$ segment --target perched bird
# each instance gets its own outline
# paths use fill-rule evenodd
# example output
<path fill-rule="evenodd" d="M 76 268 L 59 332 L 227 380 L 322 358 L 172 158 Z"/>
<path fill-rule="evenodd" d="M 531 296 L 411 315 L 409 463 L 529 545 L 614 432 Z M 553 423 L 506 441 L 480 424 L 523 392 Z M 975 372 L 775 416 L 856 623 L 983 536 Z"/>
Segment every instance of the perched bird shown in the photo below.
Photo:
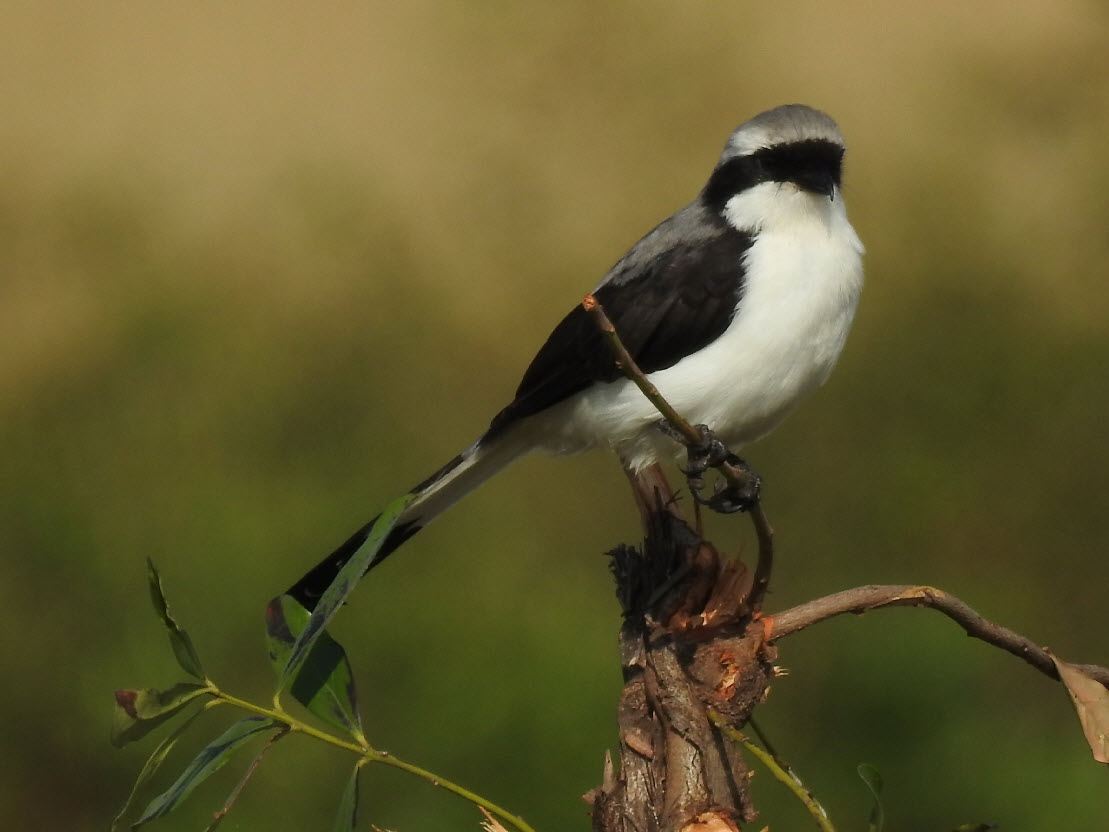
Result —
<path fill-rule="evenodd" d="M 674 408 L 691 422 L 703 424 L 733 451 L 760 438 L 776 427 L 797 403 L 826 379 L 844 346 L 861 290 L 863 245 L 847 218 L 840 185 L 845 142 L 835 122 L 823 112 L 794 103 L 756 115 L 733 131 L 706 185 L 695 200 L 659 224 L 618 260 L 594 291 L 636 363 Z M 526 371 L 513 400 L 497 414 L 479 439 L 411 491 L 413 498 L 370 565 L 371 569 L 432 520 L 514 460 L 534 450 L 557 454 L 609 447 L 633 470 L 679 455 L 685 448 L 658 428 L 659 412 L 618 369 L 593 320 L 579 304 L 557 325 Z M 287 591 L 310 610 L 341 568 L 368 537 L 375 521 L 369 522 Z"/>

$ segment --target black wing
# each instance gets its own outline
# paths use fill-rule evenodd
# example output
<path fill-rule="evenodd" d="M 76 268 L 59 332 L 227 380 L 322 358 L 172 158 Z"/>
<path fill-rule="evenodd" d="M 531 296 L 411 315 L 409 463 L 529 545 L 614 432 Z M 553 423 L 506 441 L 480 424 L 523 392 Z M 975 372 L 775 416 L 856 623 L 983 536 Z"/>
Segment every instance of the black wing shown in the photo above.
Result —
<path fill-rule="evenodd" d="M 621 261 L 595 293 L 632 357 L 643 371 L 649 373 L 669 367 L 711 343 L 728 328 L 744 288 L 743 256 L 753 241 L 752 237 L 720 222 L 718 233 L 692 242 L 675 242 L 646 260 L 634 249 Z M 557 325 L 526 371 L 513 401 L 494 418 L 486 437 L 495 436 L 515 421 L 541 411 L 589 387 L 594 382 L 609 382 L 621 377 L 606 343 L 589 315 L 579 304 Z"/>

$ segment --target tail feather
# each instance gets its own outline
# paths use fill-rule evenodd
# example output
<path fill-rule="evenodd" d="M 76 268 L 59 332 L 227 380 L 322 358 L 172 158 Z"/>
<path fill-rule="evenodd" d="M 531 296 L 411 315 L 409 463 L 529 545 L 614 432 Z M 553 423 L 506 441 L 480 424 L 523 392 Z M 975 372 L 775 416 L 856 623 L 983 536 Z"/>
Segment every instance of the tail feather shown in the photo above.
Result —
<path fill-rule="evenodd" d="M 488 439 L 484 436 L 410 491 L 417 497 L 405 510 L 367 568 L 367 572 L 382 561 L 430 522 L 521 455 L 522 449 L 512 440 L 510 432 Z M 313 610 L 324 592 L 344 566 L 367 539 L 380 514 L 353 534 L 334 551 L 297 581 L 286 592 L 309 610 Z"/>

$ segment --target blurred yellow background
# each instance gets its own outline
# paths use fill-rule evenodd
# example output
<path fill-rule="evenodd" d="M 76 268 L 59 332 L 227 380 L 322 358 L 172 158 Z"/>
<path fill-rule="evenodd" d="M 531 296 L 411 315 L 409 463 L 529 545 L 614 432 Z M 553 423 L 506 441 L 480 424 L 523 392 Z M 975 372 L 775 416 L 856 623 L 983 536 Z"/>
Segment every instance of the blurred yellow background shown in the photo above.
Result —
<path fill-rule="evenodd" d="M 9 829 L 104 829 L 155 740 L 118 752 L 106 742 L 113 688 L 173 683 L 179 675 L 145 593 L 143 557 L 157 560 L 177 616 L 191 631 L 210 674 L 232 692 L 264 700 L 273 681 L 262 650 L 262 605 L 372 514 L 471 441 L 504 402 L 547 331 L 639 236 L 698 192 L 731 128 L 766 107 L 797 100 L 830 111 L 849 138 L 845 198 L 867 250 L 868 281 L 854 332 L 831 382 L 772 437 L 744 453 L 761 475 L 779 543 L 773 609 L 862 583 L 925 582 L 941 587 L 1072 660 L 1109 663 L 1109 383 L 1109 11 L 1102 2 L 628 3 L 9 3 L 0 32 L 0 416 L 4 439 L 0 537 L 2 751 L 10 773 L 0 780 L 0 815 Z M 602 551 L 639 536 L 635 514 L 615 460 L 600 456 L 522 462 L 466 500 L 364 583 L 333 629 L 355 664 L 369 739 L 518 811 L 544 832 L 589 828 L 580 795 L 599 782 L 604 749 L 613 746 L 619 616 Z M 854 766 L 870 761 L 886 778 L 890 829 L 936 832 L 970 820 L 999 821 L 1001 830 L 1105 830 L 1109 783 L 1087 750 L 1063 688 L 928 611 L 894 610 L 829 623 L 781 642 L 781 663 L 790 669 L 759 714 L 763 726 L 845 829 L 862 827 L 869 804 Z M 328 829 L 350 761 L 293 737 L 277 747 L 223 829 Z M 400 831 L 478 828 L 471 808 L 395 771 L 365 770 L 363 823 Z M 246 755 L 207 784 L 161 829 L 200 829 L 231 788 Z M 811 821 L 766 773 L 757 774 L 754 794 L 771 830 L 802 829 Z M 232 715 L 215 713 L 162 774 L 161 787 Z M 750 551 L 744 519 L 713 522 L 719 543 Z"/>

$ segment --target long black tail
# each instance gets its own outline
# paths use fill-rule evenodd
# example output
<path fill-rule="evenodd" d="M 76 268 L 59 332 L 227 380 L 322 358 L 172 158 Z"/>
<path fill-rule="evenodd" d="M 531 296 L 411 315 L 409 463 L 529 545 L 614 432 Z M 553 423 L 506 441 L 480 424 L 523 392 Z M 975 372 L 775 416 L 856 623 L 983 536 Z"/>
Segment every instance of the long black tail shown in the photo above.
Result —
<path fill-rule="evenodd" d="M 382 561 L 426 525 L 527 450 L 512 440 L 512 432 L 504 432 L 489 440 L 484 436 L 409 492 L 417 497 L 405 510 L 367 568 L 367 572 Z M 380 514 L 352 535 L 333 552 L 285 591 L 309 610 L 313 610 L 322 595 L 343 567 L 367 539 Z"/>

